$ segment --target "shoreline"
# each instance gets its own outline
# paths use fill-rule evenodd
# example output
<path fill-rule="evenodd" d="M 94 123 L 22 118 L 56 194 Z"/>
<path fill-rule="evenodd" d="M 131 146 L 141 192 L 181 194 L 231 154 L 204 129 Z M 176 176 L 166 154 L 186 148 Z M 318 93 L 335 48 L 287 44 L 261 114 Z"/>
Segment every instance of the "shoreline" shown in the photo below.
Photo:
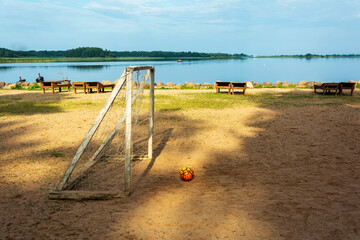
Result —
<path fill-rule="evenodd" d="M 175 61 L 179 60 L 179 57 L 129 57 L 107 58 L 67 58 L 63 57 L 59 58 L 39 58 L 33 57 L 35 58 L 0 58 L 0 63 L 38 63 L 45 62 L 43 63 L 50 62 L 125 62 L 130 61 L 128 62 L 150 61 Z M 184 61 L 189 61 L 212 60 L 217 60 L 240 59 L 245 59 L 251 57 L 230 57 L 232 58 L 222 57 L 207 58 L 201 57 L 182 57 L 181 60 Z"/>
<path fill-rule="evenodd" d="M 76 58 L 63 57 L 55 58 L 57 57 L 51 58 L 39 58 L 35 57 L 23 58 L 0 58 L 0 63 L 23 63 L 60 62 L 122 62 L 127 61 L 131 62 L 146 61 L 175 61 L 179 59 L 183 61 L 214 60 L 222 60 L 241 59 L 245 60 L 246 59 L 269 58 L 294 58 L 312 60 L 310 59 L 329 58 L 360 58 L 360 56 L 313 56 L 309 58 L 305 57 L 295 56 L 251 56 L 247 57 L 128 57 L 106 58 L 97 57 L 93 58 L 80 58 L 74 57 Z"/>
<path fill-rule="evenodd" d="M 245 81 L 247 89 L 263 89 L 270 88 L 279 89 L 314 89 L 314 85 L 320 85 L 327 82 L 302 81 L 295 83 L 284 81 L 285 82 L 278 81 L 274 83 L 267 82 L 259 83 L 260 82 L 253 83 L 253 81 Z M 155 89 L 170 90 L 200 90 L 215 89 L 214 84 L 210 83 L 204 83 L 202 84 L 198 83 L 186 82 L 183 84 L 176 84 L 172 82 L 162 83 L 164 82 L 155 82 Z M 39 84 L 34 82 L 28 83 L 30 82 L 24 82 L 10 83 L 0 82 L 0 90 L 20 90 L 37 91 L 41 91 L 41 88 Z M 349 80 L 347 83 L 355 83 L 355 89 L 360 88 L 360 81 Z M 113 81 L 104 80 L 103 83 L 106 82 L 106 84 Z"/>

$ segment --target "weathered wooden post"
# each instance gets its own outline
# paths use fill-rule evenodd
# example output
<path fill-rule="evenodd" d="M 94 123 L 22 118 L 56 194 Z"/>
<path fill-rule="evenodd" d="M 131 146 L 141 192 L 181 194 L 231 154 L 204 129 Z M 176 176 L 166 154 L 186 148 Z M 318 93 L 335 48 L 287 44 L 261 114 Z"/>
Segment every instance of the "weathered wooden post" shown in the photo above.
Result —
<path fill-rule="evenodd" d="M 150 72 L 150 99 L 149 124 L 149 132 L 148 151 L 148 158 L 151 159 L 152 159 L 153 155 L 153 141 L 154 123 L 154 75 L 155 69 L 151 69 Z"/>
<path fill-rule="evenodd" d="M 133 69 L 131 68 L 127 68 L 128 73 L 126 77 L 126 108 L 125 113 L 126 111 L 125 130 L 125 194 L 129 194 L 131 190 L 131 152 L 132 148 L 131 144 L 132 126 L 132 77 Z"/>

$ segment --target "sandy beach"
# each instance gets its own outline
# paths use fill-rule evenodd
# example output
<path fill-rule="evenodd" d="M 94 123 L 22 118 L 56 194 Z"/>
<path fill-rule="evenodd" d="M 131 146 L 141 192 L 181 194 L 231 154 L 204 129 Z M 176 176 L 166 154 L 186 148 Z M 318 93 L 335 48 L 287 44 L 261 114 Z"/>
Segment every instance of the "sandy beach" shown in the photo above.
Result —
<path fill-rule="evenodd" d="M 59 181 L 82 140 L 110 93 L 96 94 L 51 93 L 43 94 L 38 91 L 0 91 L 0 239 L 250 239 L 360 239 L 360 90 L 356 89 L 353 96 L 323 96 L 315 93 L 310 89 L 248 89 L 245 95 L 214 94 L 215 90 L 156 90 L 154 156 L 153 161 L 143 161 L 138 166 L 131 197 L 102 201 L 65 201 L 48 199 L 48 193 Z M 207 95 L 213 99 L 214 107 L 178 103 L 182 99 L 196 99 L 198 93 L 205 101 Z M 178 171 L 187 165 L 195 170 L 195 179 L 189 182 L 180 181 Z"/>

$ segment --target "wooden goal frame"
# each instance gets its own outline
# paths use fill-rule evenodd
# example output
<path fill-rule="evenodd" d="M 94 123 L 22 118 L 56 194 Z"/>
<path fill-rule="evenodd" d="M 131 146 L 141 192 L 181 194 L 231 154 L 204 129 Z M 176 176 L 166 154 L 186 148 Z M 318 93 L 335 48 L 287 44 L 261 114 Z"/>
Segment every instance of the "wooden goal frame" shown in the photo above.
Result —
<path fill-rule="evenodd" d="M 49 199 L 71 199 L 75 200 L 88 199 L 107 199 L 128 196 L 131 191 L 132 180 L 131 169 L 131 164 L 132 158 L 131 154 L 132 146 L 132 106 L 140 93 L 144 88 L 147 79 L 150 77 L 150 91 L 149 114 L 148 155 L 144 157 L 152 160 L 153 152 L 154 113 L 154 76 L 155 68 L 152 66 L 129 66 L 124 71 L 118 81 L 114 89 L 96 118 L 90 129 L 84 138 L 63 176 L 57 186 L 49 192 Z M 125 191 L 112 192 L 100 191 L 83 191 L 71 190 L 86 172 L 100 160 L 104 150 L 108 143 L 109 144 L 125 120 Z M 69 179 L 76 165 L 111 106 L 123 86 L 125 86 L 126 96 L 126 105 L 124 113 L 112 131 L 93 155 L 85 164 L 85 170 L 80 176 L 70 181 Z M 133 71 L 146 70 L 145 76 L 144 76 L 134 94 L 132 92 L 132 81 Z"/>

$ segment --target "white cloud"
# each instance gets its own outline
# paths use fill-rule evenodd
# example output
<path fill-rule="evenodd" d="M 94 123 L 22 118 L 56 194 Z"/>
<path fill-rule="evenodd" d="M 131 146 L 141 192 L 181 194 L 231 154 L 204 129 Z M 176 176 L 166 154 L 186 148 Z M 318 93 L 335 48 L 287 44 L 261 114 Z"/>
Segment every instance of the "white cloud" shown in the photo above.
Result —
<path fill-rule="evenodd" d="M 229 8 L 234 1 L 232 0 L 222 1 L 222 2 L 211 0 L 213 1 L 205 1 L 201 0 L 193 1 L 184 1 L 180 2 L 160 0 L 142 0 L 126 1 L 122 0 L 118 1 L 108 0 L 104 0 L 100 2 L 102 3 L 92 1 L 83 8 L 90 9 L 96 11 L 108 10 L 111 11 L 119 11 L 119 13 L 146 18 L 147 17 L 157 17 L 166 18 L 169 22 L 171 19 L 183 17 L 184 19 L 189 18 L 188 20 L 195 19 L 199 16 L 204 17 L 210 17 L 211 14 L 221 13 L 225 9 Z"/>
<path fill-rule="evenodd" d="M 287 6 L 293 4 L 308 4 L 314 2 L 314 0 L 277 0 L 277 3 L 283 5 Z"/>
<path fill-rule="evenodd" d="M 112 42 L 116 46 L 122 41 L 136 42 L 133 39 L 145 39 L 140 44 L 148 44 L 149 48 L 153 47 L 148 38 L 161 45 L 166 43 L 170 46 L 172 42 L 167 40 L 161 43 L 161 39 L 182 39 L 181 44 L 187 42 L 192 47 L 195 38 L 204 39 L 216 39 L 220 42 L 227 36 L 232 40 L 236 37 L 240 40 L 249 36 L 265 35 L 263 31 L 267 31 L 269 36 L 278 32 L 284 33 L 294 30 L 294 35 L 302 30 L 317 33 L 317 29 L 331 26 L 335 29 L 350 25 L 355 26 L 360 16 L 360 1 L 348 0 L 344 2 L 333 0 L 224 0 L 183 0 L 179 1 L 167 0 L 60 0 L 53 1 L 48 0 L 0 0 L 0 32 L 6 32 L 7 39 L 16 39 L 19 35 L 29 35 L 23 41 L 37 40 L 41 37 L 45 39 L 62 39 L 66 36 L 70 43 L 81 40 L 87 45 L 95 41 L 101 46 L 105 41 Z M 200 41 L 199 46 L 205 44 Z"/>

